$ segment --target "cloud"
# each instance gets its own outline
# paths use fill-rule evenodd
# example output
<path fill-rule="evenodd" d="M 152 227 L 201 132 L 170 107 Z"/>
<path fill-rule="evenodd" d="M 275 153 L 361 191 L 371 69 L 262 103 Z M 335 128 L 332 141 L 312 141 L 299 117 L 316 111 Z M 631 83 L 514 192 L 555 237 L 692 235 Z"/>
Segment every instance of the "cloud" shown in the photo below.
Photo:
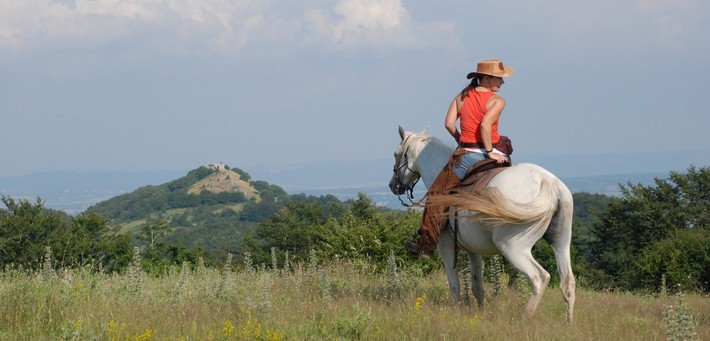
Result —
<path fill-rule="evenodd" d="M 410 34 L 409 17 L 407 11 L 402 5 L 401 0 L 343 0 L 338 3 L 334 9 L 341 19 L 332 26 L 333 38 L 336 42 L 344 42 L 348 44 L 358 44 L 370 42 L 401 44 L 406 45 L 412 42 L 413 38 Z"/>
<path fill-rule="evenodd" d="M 408 12 L 400 0 L 342 0 L 336 3 L 323 0 L 305 4 L 283 3 L 266 0 L 64 0 L 0 1 L 0 48 L 22 49 L 69 43 L 82 45 L 103 44 L 123 40 L 138 40 L 167 41 L 179 45 L 198 45 L 230 51 L 237 51 L 251 45 L 275 45 L 291 43 L 294 39 L 343 46 L 403 46 L 414 40 Z"/>

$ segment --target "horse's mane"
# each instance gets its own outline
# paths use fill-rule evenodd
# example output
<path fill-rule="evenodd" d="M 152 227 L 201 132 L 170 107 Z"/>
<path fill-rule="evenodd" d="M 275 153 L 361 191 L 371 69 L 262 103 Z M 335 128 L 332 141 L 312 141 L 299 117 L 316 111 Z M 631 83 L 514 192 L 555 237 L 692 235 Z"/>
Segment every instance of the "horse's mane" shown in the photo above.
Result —
<path fill-rule="evenodd" d="M 401 146 L 402 150 L 409 150 L 412 146 L 431 141 L 433 137 L 430 136 L 425 133 L 426 132 L 418 133 L 411 132 L 402 142 Z"/>
<path fill-rule="evenodd" d="M 440 139 L 436 137 L 427 134 L 425 130 L 420 133 L 410 132 L 410 133 L 403 142 L 402 146 L 402 150 L 407 150 L 411 147 L 423 143 L 427 143 L 437 147 L 441 147 L 443 149 L 453 149 L 454 147 L 444 142 Z"/>

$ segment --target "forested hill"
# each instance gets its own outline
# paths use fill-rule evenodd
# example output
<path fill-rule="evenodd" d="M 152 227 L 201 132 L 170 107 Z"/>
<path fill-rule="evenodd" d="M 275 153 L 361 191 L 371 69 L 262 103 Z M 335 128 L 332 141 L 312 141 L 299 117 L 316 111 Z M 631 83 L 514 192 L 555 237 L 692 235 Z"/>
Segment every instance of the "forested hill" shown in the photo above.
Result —
<path fill-rule="evenodd" d="M 146 186 L 139 188 L 132 192 L 121 195 L 99 203 L 89 208 L 111 219 L 116 223 L 125 223 L 137 220 L 163 215 L 173 215 L 177 209 L 182 212 L 186 209 L 208 206 L 228 206 L 235 210 L 242 210 L 247 203 L 260 203 L 264 200 L 266 205 L 280 196 L 286 196 L 286 192 L 277 186 L 272 186 L 262 181 L 251 181 L 250 176 L 242 170 L 223 165 L 211 165 L 200 167 L 191 171 L 186 175 L 180 178 L 158 186 Z"/>
<path fill-rule="evenodd" d="M 288 200 L 289 196 L 281 187 L 262 181 L 255 181 L 244 171 L 224 165 L 208 165 L 189 171 L 184 177 L 156 186 L 144 186 L 132 192 L 120 195 L 92 206 L 86 211 L 94 211 L 110 219 L 112 225 L 119 226 L 121 233 L 155 235 L 169 242 L 178 243 L 189 248 L 197 247 L 210 252 L 218 249 L 239 248 L 243 236 L 254 228 L 257 221 L 270 216 Z"/>

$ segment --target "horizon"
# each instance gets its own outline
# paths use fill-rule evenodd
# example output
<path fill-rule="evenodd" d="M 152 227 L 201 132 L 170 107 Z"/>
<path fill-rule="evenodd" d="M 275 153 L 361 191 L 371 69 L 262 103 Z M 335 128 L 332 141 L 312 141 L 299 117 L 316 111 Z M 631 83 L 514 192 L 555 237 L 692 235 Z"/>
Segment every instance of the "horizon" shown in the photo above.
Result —
<path fill-rule="evenodd" d="M 229 162 L 212 162 L 181 170 L 77 171 L 42 171 L 19 176 L 0 176 L 0 193 L 15 198 L 30 199 L 41 197 L 48 208 L 60 209 L 73 214 L 81 212 L 92 205 L 115 196 L 131 192 L 142 186 L 157 186 L 178 179 L 194 169 L 211 164 L 221 163 L 248 173 L 253 181 L 264 181 L 282 188 L 289 194 L 325 195 L 332 194 L 342 200 L 357 198 L 357 193 L 363 192 L 380 205 L 399 208 L 396 196 L 388 191 L 387 184 L 391 175 L 392 159 L 378 159 L 380 160 L 315 162 L 307 164 L 247 166 L 233 164 Z M 707 167 L 710 163 L 710 150 L 677 152 L 672 158 L 647 158 L 657 153 L 583 154 L 574 155 L 574 160 L 570 161 L 568 156 L 540 155 L 536 156 L 512 155 L 516 163 L 538 160 L 567 184 L 573 192 L 586 192 L 613 195 L 619 194 L 619 185 L 629 182 L 652 186 L 655 178 L 665 179 L 673 172 L 684 173 L 690 166 Z M 415 191 L 421 195 L 424 191 L 422 186 Z"/>
<path fill-rule="evenodd" d="M 579 165 L 573 163 L 577 171 L 571 171 L 569 168 L 556 175 L 566 177 L 615 175 L 644 173 L 637 161 L 642 160 L 646 163 L 653 163 L 652 168 L 648 173 L 684 170 L 691 166 L 701 167 L 710 165 L 710 148 L 704 149 L 681 149 L 662 152 L 651 151 L 635 152 L 614 151 L 608 152 L 544 154 L 540 153 L 526 154 L 519 151 L 519 147 L 515 144 L 516 152 L 512 155 L 514 163 L 530 162 L 549 168 L 549 163 L 557 163 L 562 159 L 570 159 L 593 160 L 597 163 L 608 161 L 623 161 L 621 165 L 617 164 L 608 168 L 609 172 L 598 171 L 594 173 L 579 172 Z M 232 167 L 240 168 L 251 175 L 250 169 L 256 169 L 266 172 L 282 172 L 308 166 L 333 164 L 364 163 L 372 163 L 376 162 L 386 164 L 392 161 L 391 157 L 353 160 L 320 160 L 309 162 L 283 163 L 245 163 L 241 165 L 232 162 L 214 161 L 195 165 L 185 168 L 139 168 L 129 169 L 125 168 L 109 169 L 103 169 L 99 167 L 95 169 L 45 169 L 28 171 L 23 173 L 0 175 L 0 178 L 8 178 L 29 176 L 46 173 L 122 173 L 171 172 L 187 172 L 202 166 L 206 167 L 212 164 L 222 164 Z M 664 157 L 651 160 L 645 156 L 673 153 L 670 157 Z M 631 159 L 624 158 L 631 155 Z M 580 165 L 584 168 L 589 165 Z M 627 169 L 635 166 L 637 168 Z M 395 145 L 390 149 L 394 150 Z"/>

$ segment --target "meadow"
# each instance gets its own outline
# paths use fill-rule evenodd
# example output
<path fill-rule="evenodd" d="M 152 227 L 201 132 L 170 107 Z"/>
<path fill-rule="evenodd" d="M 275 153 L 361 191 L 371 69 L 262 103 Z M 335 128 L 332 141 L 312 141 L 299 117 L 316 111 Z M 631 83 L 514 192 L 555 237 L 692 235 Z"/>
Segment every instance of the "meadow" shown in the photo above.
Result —
<path fill-rule="evenodd" d="M 378 269 L 364 261 L 333 259 L 324 262 L 313 258 L 306 264 L 278 266 L 253 265 L 247 256 L 243 264 L 234 264 L 229 257 L 222 268 L 209 268 L 199 264 L 192 268 L 186 263 L 159 276 L 148 275 L 136 261 L 124 274 L 109 274 L 81 269 L 55 271 L 50 267 L 34 271 L 7 268 L 0 273 L 0 340 L 368 340 L 650 340 L 683 339 L 710 340 L 710 299 L 706 296 L 688 293 L 679 295 L 662 292 L 644 295 L 621 292 L 603 292 L 588 290 L 579 284 L 573 324 L 566 324 L 564 307 L 559 289 L 551 286 L 545 294 L 537 314 L 532 317 L 522 317 L 522 311 L 529 294 L 526 282 L 507 287 L 505 274 L 500 282 L 493 280 L 486 283 L 487 297 L 486 306 L 481 310 L 474 304 L 456 304 L 451 301 L 443 269 L 426 275 L 409 261 L 390 259 L 389 269 Z"/>

